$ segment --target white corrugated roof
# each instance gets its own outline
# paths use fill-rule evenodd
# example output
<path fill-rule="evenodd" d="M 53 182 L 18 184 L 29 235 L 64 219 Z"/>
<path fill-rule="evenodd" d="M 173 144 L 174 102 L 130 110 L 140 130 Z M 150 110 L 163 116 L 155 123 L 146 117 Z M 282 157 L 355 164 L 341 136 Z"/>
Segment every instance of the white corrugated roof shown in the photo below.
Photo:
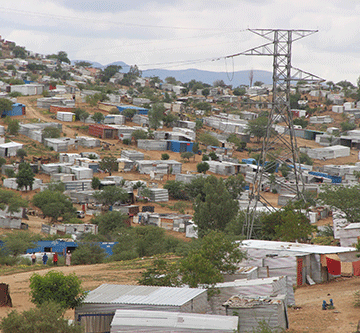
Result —
<path fill-rule="evenodd" d="M 129 285 L 116 285 L 104 284 L 89 293 L 85 298 L 84 303 L 108 303 L 131 304 L 163 305 L 168 306 L 180 306 L 184 304 L 202 293 L 206 293 L 206 289 L 194 288 L 186 288 L 164 287 L 149 286 Z"/>
<path fill-rule="evenodd" d="M 206 330 L 209 332 L 214 332 L 218 331 L 225 332 L 233 332 L 237 330 L 238 326 L 238 316 L 227 316 L 203 314 L 156 311 L 132 310 L 116 310 L 115 315 L 111 324 L 111 328 L 134 326 L 134 332 L 136 327 L 141 328 L 145 327 L 163 329 L 169 328 L 181 331 L 184 330 L 188 331 L 193 330 Z M 149 332 L 148 329 L 145 331 Z"/>
<path fill-rule="evenodd" d="M 332 246 L 318 245 L 298 243 L 284 242 L 277 241 L 255 240 L 245 240 L 241 242 L 241 247 L 244 249 L 248 248 L 252 248 L 281 251 L 282 250 L 290 252 L 306 253 L 311 254 L 309 253 L 322 254 L 333 254 L 349 252 L 356 251 L 355 247 L 344 247 Z"/>

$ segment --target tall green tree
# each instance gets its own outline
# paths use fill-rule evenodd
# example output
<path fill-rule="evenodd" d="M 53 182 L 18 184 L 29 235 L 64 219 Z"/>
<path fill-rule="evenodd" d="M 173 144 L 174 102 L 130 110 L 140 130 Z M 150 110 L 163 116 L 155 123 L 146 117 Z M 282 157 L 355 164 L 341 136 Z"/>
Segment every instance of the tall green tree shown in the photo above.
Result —
<path fill-rule="evenodd" d="M 57 221 L 61 216 L 65 220 L 69 220 L 74 217 L 75 217 L 76 209 L 73 205 L 69 197 L 58 191 L 52 191 L 48 189 L 34 195 L 32 202 L 34 206 L 35 206 L 41 209 L 44 216 L 46 217 L 50 217 L 52 221 Z"/>
<path fill-rule="evenodd" d="M 10 100 L 5 98 L 0 98 L 0 118 L 4 113 L 4 112 L 12 110 L 13 104 L 14 103 Z"/>
<path fill-rule="evenodd" d="M 101 81 L 106 82 L 108 82 L 112 76 L 119 72 L 122 68 L 121 66 L 115 65 L 108 65 L 104 70 L 101 77 Z"/>
<path fill-rule="evenodd" d="M 123 202 L 127 200 L 129 196 L 126 190 L 119 186 L 105 186 L 102 190 L 98 191 L 95 191 L 93 194 L 94 199 L 99 202 L 105 205 L 110 206 L 114 205 L 117 202 Z"/>
<path fill-rule="evenodd" d="M 111 156 L 106 156 L 102 158 L 102 159 L 99 163 L 99 168 L 105 172 L 109 173 L 110 177 L 113 171 L 117 171 L 118 166 L 116 160 L 117 160 L 115 157 Z"/>
<path fill-rule="evenodd" d="M 19 170 L 16 176 L 16 182 L 19 190 L 25 187 L 26 192 L 28 188 L 29 187 L 31 191 L 35 180 L 34 175 L 34 174 L 29 163 L 23 162 L 19 164 Z"/>
<path fill-rule="evenodd" d="M 50 271 L 44 275 L 41 275 L 36 273 L 31 276 L 30 281 L 30 288 L 31 290 L 30 294 L 32 302 L 38 306 L 39 306 L 46 302 L 53 301 L 60 305 L 64 309 L 74 308 L 82 303 L 84 297 L 84 292 L 81 286 L 81 280 L 74 274 L 65 275 L 59 271 Z"/>
<path fill-rule="evenodd" d="M 266 117 L 259 117 L 257 118 L 249 121 L 248 124 L 248 128 L 247 130 L 249 134 L 254 136 L 257 138 L 257 142 L 260 142 L 260 139 L 265 137 L 266 135 L 267 126 L 268 122 L 268 118 Z"/>
<path fill-rule="evenodd" d="M 161 103 L 155 103 L 149 111 L 148 115 L 149 117 L 149 122 L 150 128 L 154 128 L 155 130 L 160 127 L 161 123 L 161 122 L 164 118 L 165 108 L 163 104 Z"/>
<path fill-rule="evenodd" d="M 24 208 L 28 206 L 28 202 L 19 195 L 9 190 L 1 189 L 0 187 L 0 209 L 3 210 L 7 209 L 10 214 L 21 211 L 20 210 L 20 208 Z"/>
<path fill-rule="evenodd" d="M 108 235 L 112 233 L 116 230 L 118 230 L 123 228 L 127 225 L 125 223 L 128 218 L 128 216 L 121 212 L 117 211 L 109 211 L 105 213 L 97 216 L 91 219 L 91 223 L 98 225 L 100 235 Z"/>
<path fill-rule="evenodd" d="M 262 231 L 263 239 L 287 241 L 306 241 L 312 233 L 317 229 L 313 227 L 307 217 L 299 210 L 295 208 L 293 204 L 290 203 L 283 207 L 282 209 L 272 213 L 262 215 L 261 220 L 261 227 Z"/>
<path fill-rule="evenodd" d="M 223 231 L 228 223 L 236 217 L 239 208 L 237 201 L 233 199 L 226 187 L 223 180 L 212 176 L 206 179 L 204 188 L 205 200 L 203 201 L 199 195 L 195 200 L 194 205 L 194 221 L 198 227 L 200 237 L 210 230 L 219 230 Z"/>
<path fill-rule="evenodd" d="M 27 249 L 36 247 L 36 241 L 39 240 L 38 235 L 33 234 L 27 231 L 20 230 L 22 231 L 15 231 L 11 233 L 7 233 L 2 239 L 4 242 L 5 248 L 5 252 L 16 257 L 22 254 L 26 253 Z"/>
<path fill-rule="evenodd" d="M 92 115 L 92 119 L 97 123 L 99 123 L 104 122 L 102 121 L 106 118 L 105 117 L 101 112 L 96 112 Z"/>
<path fill-rule="evenodd" d="M 349 222 L 360 222 L 360 195 L 359 197 L 360 189 L 360 185 L 351 186 L 351 187 L 341 185 L 339 186 L 323 185 L 320 193 L 318 197 L 320 201 L 324 204 L 340 210 L 344 213 L 346 217 Z"/>

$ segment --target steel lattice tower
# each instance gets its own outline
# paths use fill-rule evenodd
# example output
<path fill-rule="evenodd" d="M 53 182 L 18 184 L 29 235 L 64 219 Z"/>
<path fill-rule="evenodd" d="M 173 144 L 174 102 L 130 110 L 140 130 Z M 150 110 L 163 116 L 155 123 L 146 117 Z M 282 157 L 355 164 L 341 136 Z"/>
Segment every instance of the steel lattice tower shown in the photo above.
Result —
<path fill-rule="evenodd" d="M 299 158 L 290 105 L 290 85 L 292 81 L 300 81 L 319 82 L 323 81 L 321 78 L 291 66 L 292 43 L 317 32 L 317 30 L 292 30 L 270 29 L 247 29 L 250 31 L 270 41 L 269 42 L 255 48 L 234 55 L 228 56 L 228 58 L 240 55 L 273 56 L 273 74 L 272 105 L 266 129 L 266 134 L 263 140 L 260 157 L 260 161 L 264 161 L 268 159 L 278 162 L 280 165 L 285 164 L 291 165 L 294 173 L 295 183 L 293 186 L 289 186 L 289 191 L 293 191 L 299 198 L 303 198 L 303 184 Z M 259 163 L 254 179 L 252 188 L 250 189 L 249 202 L 246 213 L 246 220 L 243 229 L 243 233 L 249 240 L 253 233 L 254 220 L 256 215 L 256 210 L 259 200 L 271 206 L 261 194 L 263 178 L 267 176 L 263 169 Z M 275 134 L 273 128 L 276 117 L 286 124 L 287 131 L 282 134 Z M 274 153 L 275 144 L 278 148 L 279 144 L 281 145 L 281 154 Z"/>

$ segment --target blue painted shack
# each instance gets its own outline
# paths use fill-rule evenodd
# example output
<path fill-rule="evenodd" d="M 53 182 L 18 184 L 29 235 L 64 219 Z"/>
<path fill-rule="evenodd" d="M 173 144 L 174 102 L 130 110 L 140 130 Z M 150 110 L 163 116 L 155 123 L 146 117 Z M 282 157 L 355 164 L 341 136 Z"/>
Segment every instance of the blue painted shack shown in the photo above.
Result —
<path fill-rule="evenodd" d="M 167 141 L 167 150 L 169 150 L 173 152 L 180 152 L 178 153 L 187 152 L 192 152 L 193 146 L 193 142 L 183 141 L 182 141 L 171 140 Z"/>
<path fill-rule="evenodd" d="M 333 176 L 326 173 L 317 172 L 313 171 L 309 171 L 308 173 L 312 175 L 320 178 L 324 178 L 331 179 L 332 183 L 333 183 L 337 184 L 342 183 L 342 177 L 338 176 Z"/>
<path fill-rule="evenodd" d="M 69 241 L 65 239 L 60 239 L 53 241 L 37 241 L 37 248 L 27 249 L 26 253 L 41 252 L 55 252 L 62 255 L 68 251 L 73 252 L 79 245 L 78 243 L 73 241 Z M 114 245 L 118 242 L 97 242 L 96 245 L 105 250 L 106 254 L 110 257 L 113 253 L 112 250 Z"/>
<path fill-rule="evenodd" d="M 120 113 L 126 109 L 131 109 L 136 110 L 136 113 L 142 115 L 148 115 L 148 109 L 141 107 L 129 105 L 119 105 L 115 107 L 117 107 Z"/>
<path fill-rule="evenodd" d="M 6 111 L 3 112 L 1 116 L 1 117 L 12 116 L 18 116 L 25 115 L 26 113 L 25 108 L 26 108 L 24 104 L 18 103 L 14 103 L 12 107 L 12 110 Z"/>

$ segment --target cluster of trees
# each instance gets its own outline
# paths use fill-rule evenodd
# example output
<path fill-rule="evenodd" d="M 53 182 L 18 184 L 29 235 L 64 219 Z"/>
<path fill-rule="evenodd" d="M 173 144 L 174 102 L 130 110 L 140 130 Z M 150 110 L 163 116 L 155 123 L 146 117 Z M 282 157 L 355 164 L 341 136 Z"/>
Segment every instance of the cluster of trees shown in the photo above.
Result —
<path fill-rule="evenodd" d="M 170 126 L 174 121 L 178 120 L 177 116 L 170 112 L 166 113 L 166 110 L 163 103 L 154 103 L 148 113 L 149 121 L 149 127 L 155 129 L 155 130 L 160 127 L 162 121 L 166 126 Z"/>
<path fill-rule="evenodd" d="M 2 332 L 7 333 L 19 332 L 17 333 L 38 332 L 71 333 L 82 333 L 84 328 L 77 324 L 71 324 L 64 317 L 65 311 L 70 308 L 80 305 L 85 296 L 84 291 L 81 286 L 81 282 L 75 274 L 65 275 L 61 272 L 51 271 L 44 275 L 34 274 L 30 277 L 31 300 L 37 307 L 20 313 L 15 310 L 10 312 L 7 316 L 1 320 L 0 325 Z"/>

